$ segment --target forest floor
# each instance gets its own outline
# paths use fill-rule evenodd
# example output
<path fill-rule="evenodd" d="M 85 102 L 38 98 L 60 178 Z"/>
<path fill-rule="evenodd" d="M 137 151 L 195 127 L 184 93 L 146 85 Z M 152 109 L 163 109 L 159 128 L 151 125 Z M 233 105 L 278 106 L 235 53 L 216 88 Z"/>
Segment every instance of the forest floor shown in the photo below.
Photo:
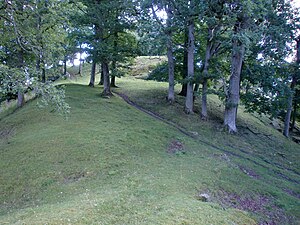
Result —
<path fill-rule="evenodd" d="M 228 135 L 222 128 L 222 104 L 216 96 L 209 96 L 209 121 L 202 121 L 197 113 L 185 115 L 183 111 L 184 97 L 177 96 L 176 102 L 172 105 L 167 104 L 165 98 L 168 84 L 161 82 L 147 81 L 143 79 L 153 64 L 161 60 L 156 58 L 154 62 L 146 58 L 140 58 L 136 65 L 136 71 L 143 71 L 135 76 L 127 76 L 117 80 L 118 88 L 113 89 L 114 96 L 107 99 L 99 97 L 103 87 L 91 88 L 87 86 L 89 68 L 86 64 L 83 76 L 63 81 L 66 86 L 66 98 L 71 107 L 71 114 L 66 119 L 46 109 L 37 109 L 36 104 L 37 100 L 30 101 L 25 107 L 9 115 L 3 111 L 0 115 L 0 168 L 2 172 L 0 176 L 0 224 L 204 224 L 266 224 L 300 224 L 300 146 L 284 137 L 272 126 L 267 118 L 245 113 L 241 107 L 238 120 L 239 133 L 235 135 Z M 196 112 L 200 110 L 198 99 L 195 103 Z"/>

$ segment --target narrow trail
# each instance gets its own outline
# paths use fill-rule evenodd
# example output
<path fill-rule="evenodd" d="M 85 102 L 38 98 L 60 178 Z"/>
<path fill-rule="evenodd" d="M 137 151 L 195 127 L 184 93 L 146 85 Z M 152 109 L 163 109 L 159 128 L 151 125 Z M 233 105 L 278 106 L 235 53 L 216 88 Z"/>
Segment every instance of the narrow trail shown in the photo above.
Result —
<path fill-rule="evenodd" d="M 250 158 L 250 157 L 254 157 L 247 152 L 243 150 L 237 149 L 240 151 L 246 155 L 246 156 L 237 153 L 223 148 L 215 145 L 205 140 L 201 139 L 200 139 L 199 135 L 195 135 L 191 132 L 187 131 L 186 129 L 171 121 L 157 114 L 138 105 L 134 102 L 130 100 L 128 96 L 126 94 L 115 91 L 113 91 L 113 93 L 122 98 L 126 103 L 139 110 L 147 114 L 156 119 L 161 121 L 166 124 L 171 126 L 176 129 L 183 134 L 205 145 L 222 152 L 240 159 L 246 160 L 256 165 L 264 168 L 268 170 L 277 178 L 284 179 L 288 181 L 296 184 L 300 184 L 300 179 L 298 180 L 293 179 L 289 177 L 285 174 L 276 170 L 273 169 L 268 166 L 261 163 L 255 160 Z M 283 167 L 283 166 L 276 165 L 270 162 L 266 162 L 266 160 L 264 159 L 260 159 L 264 162 L 269 165 L 271 165 L 281 170 L 285 170 L 290 172 L 297 176 L 300 176 L 300 173 L 291 169 Z M 232 149 L 234 149 L 235 148 L 228 146 Z"/>

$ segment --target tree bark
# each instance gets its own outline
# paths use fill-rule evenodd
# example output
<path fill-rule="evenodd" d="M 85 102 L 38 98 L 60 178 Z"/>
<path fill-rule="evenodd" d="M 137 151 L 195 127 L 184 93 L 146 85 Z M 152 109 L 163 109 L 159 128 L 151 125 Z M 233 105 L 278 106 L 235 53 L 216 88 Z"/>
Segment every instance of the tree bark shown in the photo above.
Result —
<path fill-rule="evenodd" d="M 293 105 L 293 99 L 294 95 L 295 87 L 297 83 L 297 78 L 295 73 L 292 78 L 292 82 L 290 88 L 291 92 L 289 97 L 288 100 L 287 112 L 286 113 L 284 125 L 284 130 L 283 132 L 284 136 L 289 137 L 290 124 L 292 111 Z M 297 41 L 297 57 L 296 62 L 299 66 L 300 64 L 300 36 Z"/>
<path fill-rule="evenodd" d="M 67 74 L 67 58 L 65 55 L 63 62 L 63 76 L 66 76 Z"/>
<path fill-rule="evenodd" d="M 102 66 L 103 70 L 104 89 L 102 93 L 102 96 L 106 97 L 111 96 L 112 96 L 112 94 L 110 88 L 110 83 L 109 70 L 108 63 L 106 62 L 102 62 Z"/>
<path fill-rule="evenodd" d="M 168 37 L 167 49 L 168 65 L 168 79 L 169 83 L 168 94 L 167 101 L 170 103 L 174 103 L 175 99 L 175 92 L 174 87 L 175 89 L 174 66 L 174 58 L 173 53 L 172 42 L 171 37 Z"/>
<path fill-rule="evenodd" d="M 297 116 L 297 107 L 298 101 L 297 103 L 296 99 L 294 99 L 294 108 L 293 106 L 294 110 L 293 108 L 292 122 L 290 130 L 293 131 L 295 127 L 295 124 Z M 296 95 L 297 97 L 297 94 Z"/>
<path fill-rule="evenodd" d="M 18 92 L 17 107 L 19 108 L 24 106 L 25 105 L 25 101 L 24 92 L 20 90 Z"/>
<path fill-rule="evenodd" d="M 189 22 L 188 29 L 189 33 L 188 38 L 189 39 L 188 44 L 188 78 L 187 89 L 185 105 L 185 112 L 188 114 L 193 113 L 193 97 L 194 97 L 193 92 L 193 88 L 194 68 L 194 54 L 195 46 L 194 27 L 194 21 L 191 19 Z"/>
<path fill-rule="evenodd" d="M 203 120 L 207 120 L 208 115 L 207 110 L 207 99 L 208 83 L 208 79 L 204 77 L 203 79 L 202 86 L 202 94 L 201 111 L 201 119 Z"/>
<path fill-rule="evenodd" d="M 168 15 L 167 22 L 167 27 L 168 31 L 166 32 L 167 38 L 167 49 L 168 67 L 168 78 L 169 84 L 167 101 L 172 104 L 175 100 L 175 89 L 174 91 L 175 83 L 175 78 L 174 73 L 175 69 L 173 52 L 172 33 L 170 30 L 172 25 L 171 19 L 172 17 L 172 13 L 170 7 L 170 5 L 167 9 L 167 17 Z"/>
<path fill-rule="evenodd" d="M 83 65 L 82 60 L 82 47 L 80 43 L 80 47 L 79 51 L 80 49 L 79 56 L 79 63 L 78 74 L 81 75 L 82 75 L 82 67 L 83 67 L 82 63 Z"/>
<path fill-rule="evenodd" d="M 201 111 L 201 116 L 202 120 L 207 120 L 208 115 L 207 112 L 207 100 L 208 82 L 208 74 L 209 62 L 212 55 L 212 50 L 213 45 L 211 40 L 212 38 L 212 29 L 209 28 L 208 31 L 208 38 L 207 42 L 206 51 L 203 69 L 203 73 L 202 90 L 202 101 L 201 106 L 202 104 Z"/>
<path fill-rule="evenodd" d="M 226 96 L 225 115 L 224 120 L 224 124 L 228 129 L 229 133 L 236 133 L 237 131 L 236 125 L 237 111 L 240 98 L 240 80 L 242 64 L 245 51 L 245 48 L 243 44 L 238 41 L 240 40 L 234 40 L 233 43 L 232 51 L 231 72 L 230 81 L 228 91 L 228 95 Z"/>
<path fill-rule="evenodd" d="M 112 74 L 111 77 L 111 81 L 110 86 L 113 87 L 117 88 L 116 82 L 116 78 L 115 74 Z M 113 61 L 112 64 L 112 71 L 116 72 L 116 68 L 117 70 L 116 65 L 116 61 Z"/>
<path fill-rule="evenodd" d="M 288 99 L 288 103 L 287 110 L 284 123 L 284 128 L 283 132 L 284 136 L 289 137 L 290 123 L 291 116 L 292 110 L 293 94 L 294 93 L 290 93 L 290 95 Z M 293 90 L 292 88 L 291 90 Z"/>
<path fill-rule="evenodd" d="M 177 95 L 186 96 L 187 92 L 187 86 L 186 79 L 188 76 L 188 49 L 189 37 L 189 33 L 188 29 L 186 29 L 185 34 L 184 48 L 183 59 L 182 77 L 184 82 L 183 81 L 181 92 Z"/>
<path fill-rule="evenodd" d="M 96 64 L 94 60 L 93 59 L 91 70 L 90 81 L 88 86 L 93 87 L 94 87 L 95 81 L 96 68 Z"/>
<path fill-rule="evenodd" d="M 99 73 L 100 71 L 100 78 L 99 85 L 103 85 L 104 83 L 104 77 L 103 68 L 103 64 L 101 63 L 100 69 Z"/>
<path fill-rule="evenodd" d="M 42 83 L 45 83 L 46 81 L 46 71 L 44 63 L 43 62 L 42 73 Z"/>
<path fill-rule="evenodd" d="M 23 107 L 25 104 L 25 98 L 23 89 L 19 89 L 18 91 L 17 106 L 19 108 Z M 18 63 L 18 68 L 22 70 L 24 66 L 24 51 L 21 47 L 18 51 L 18 57 L 17 55 Z M 20 11 L 23 12 L 24 2 L 24 0 L 21 0 L 17 2 L 17 6 Z"/>

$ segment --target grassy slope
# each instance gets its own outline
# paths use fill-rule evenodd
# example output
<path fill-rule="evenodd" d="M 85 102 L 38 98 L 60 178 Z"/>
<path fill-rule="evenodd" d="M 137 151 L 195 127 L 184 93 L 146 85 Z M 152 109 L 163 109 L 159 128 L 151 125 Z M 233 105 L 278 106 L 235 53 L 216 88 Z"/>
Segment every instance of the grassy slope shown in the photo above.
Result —
<path fill-rule="evenodd" d="M 283 172 L 291 179 L 299 181 L 299 177 L 293 173 L 268 164 L 265 159 L 290 169 L 300 171 L 297 159 L 299 155 L 299 147 L 287 141 L 251 116 L 244 114 L 240 120 L 252 128 L 272 135 L 273 141 L 266 141 L 265 137 L 252 134 L 236 136 L 228 135 L 220 130 L 217 123 L 201 122 L 196 115 L 187 116 L 182 113 L 181 100 L 173 106 L 165 106 L 164 99 L 166 84 L 125 78 L 117 81 L 121 87 L 117 91 L 126 93 L 139 104 L 175 121 L 188 130 L 198 133 L 197 138 L 193 139 L 184 135 L 174 128 L 150 117 L 128 105 L 118 97 L 103 99 L 98 96 L 101 91 L 99 87 L 92 89 L 80 84 L 86 84 L 87 80 L 82 77 L 73 84 L 67 84 L 67 100 L 73 111 L 67 120 L 45 110 L 37 110 L 34 101 L 28 104 L 24 108 L 1 120 L 0 159 L 0 224 L 150 224 L 254 224 L 254 216 L 240 210 L 229 208 L 225 209 L 213 201 L 208 203 L 202 202 L 195 198 L 198 192 L 214 193 L 221 189 L 239 194 L 246 193 L 254 196 L 258 193 L 272 197 L 277 204 L 299 218 L 299 201 L 282 190 L 287 189 L 300 193 L 297 184 L 274 175 L 274 171 Z M 184 144 L 187 154 L 172 155 L 165 152 L 172 140 L 178 140 Z M 201 143 L 202 139 L 252 160 L 251 161 L 229 155 L 208 145 Z M 239 165 L 255 170 L 261 179 L 253 179 L 239 169 Z M 283 159 L 274 153 L 290 153 Z M 249 151 L 252 155 L 241 152 L 239 149 Z M 211 98 L 216 102 L 215 106 L 219 105 L 217 99 Z"/>

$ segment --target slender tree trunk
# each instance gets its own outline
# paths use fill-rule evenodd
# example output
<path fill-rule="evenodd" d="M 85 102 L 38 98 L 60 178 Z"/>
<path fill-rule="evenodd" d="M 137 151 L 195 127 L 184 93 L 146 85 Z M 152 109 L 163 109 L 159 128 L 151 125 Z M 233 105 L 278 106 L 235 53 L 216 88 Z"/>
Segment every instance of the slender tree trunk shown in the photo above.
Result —
<path fill-rule="evenodd" d="M 43 62 L 42 73 L 42 83 L 45 83 L 46 81 L 46 71 L 44 63 Z"/>
<path fill-rule="evenodd" d="M 93 87 L 94 87 L 95 81 L 96 68 L 96 64 L 94 60 L 93 59 L 91 70 L 90 81 L 88 86 Z"/>
<path fill-rule="evenodd" d="M 100 71 L 100 78 L 99 85 L 103 85 L 104 83 L 104 74 L 103 70 L 104 72 L 103 68 L 103 64 L 101 63 L 100 69 L 99 73 Z"/>
<path fill-rule="evenodd" d="M 102 62 L 103 69 L 104 85 L 104 89 L 102 93 L 102 96 L 107 97 L 107 96 L 111 96 L 112 94 L 110 88 L 110 81 L 109 72 L 108 63 L 106 62 Z"/>
<path fill-rule="evenodd" d="M 294 105 L 293 109 L 294 107 L 293 111 L 292 122 L 290 130 L 293 131 L 295 127 L 295 124 L 297 116 L 297 106 L 298 102 L 294 99 Z"/>
<path fill-rule="evenodd" d="M 65 55 L 63 62 L 63 76 L 66 76 L 67 74 L 67 58 Z"/>
<path fill-rule="evenodd" d="M 207 110 L 207 98 L 208 86 L 208 82 L 207 78 L 203 78 L 202 87 L 202 94 L 201 111 L 201 119 L 203 120 L 207 120 L 208 115 Z"/>
<path fill-rule="evenodd" d="M 189 37 L 189 33 L 188 29 L 186 29 L 185 34 L 184 48 L 183 59 L 183 67 L 182 74 L 184 82 L 183 81 L 181 92 L 177 95 L 186 96 L 187 92 L 187 82 L 185 82 L 185 81 L 188 76 L 188 51 Z"/>
<path fill-rule="evenodd" d="M 19 108 L 23 107 L 25 104 L 25 98 L 23 89 L 19 89 L 18 91 L 17 106 Z M 23 69 L 24 65 L 24 52 L 22 48 L 21 47 L 18 51 L 18 67 L 19 69 Z M 24 0 L 19 0 L 17 3 L 18 9 L 22 12 L 23 12 L 24 2 Z"/>
<path fill-rule="evenodd" d="M 228 96 L 226 96 L 225 115 L 224 120 L 224 124 L 228 129 L 229 133 L 236 133 L 237 131 L 236 124 L 237 112 L 240 96 L 240 80 L 242 64 L 245 51 L 245 49 L 244 45 L 237 40 L 233 40 L 233 45 L 231 67 L 231 73 L 229 86 L 228 91 Z"/>
<path fill-rule="evenodd" d="M 174 87 L 175 89 L 174 66 L 174 58 L 173 54 L 172 41 L 170 35 L 168 38 L 167 48 L 168 66 L 168 73 L 169 85 L 167 101 L 170 103 L 173 103 L 175 100 L 175 92 Z"/>
<path fill-rule="evenodd" d="M 204 64 L 203 68 L 203 72 L 202 91 L 202 99 L 201 116 L 202 120 L 207 120 L 208 115 L 207 112 L 207 100 L 208 82 L 208 73 L 209 63 L 212 53 L 212 44 L 211 40 L 212 36 L 212 29 L 208 29 L 208 37 L 206 51 Z"/>
<path fill-rule="evenodd" d="M 297 83 L 297 78 L 295 74 L 294 74 L 292 78 L 291 88 L 290 86 L 291 93 L 288 99 L 287 113 L 286 113 L 284 125 L 284 130 L 283 132 L 284 136 L 289 137 L 290 124 L 291 116 L 293 105 L 293 99 L 294 95 L 295 87 Z M 300 64 L 300 37 L 298 37 L 297 44 L 297 57 L 296 62 L 299 66 Z"/>
<path fill-rule="evenodd" d="M 171 29 L 172 25 L 172 20 L 171 22 L 172 16 L 172 11 L 169 4 L 169 6 L 166 9 L 168 18 L 167 19 L 167 29 L 168 29 L 166 33 L 167 37 L 167 48 L 168 68 L 168 78 L 169 84 L 167 101 L 172 104 L 175 100 L 175 89 L 174 91 L 175 85 L 175 78 L 174 73 L 175 69 L 173 52 L 172 33 L 170 29 Z"/>
<path fill-rule="evenodd" d="M 283 132 L 284 136 L 289 137 L 290 122 L 291 118 L 292 108 L 293 97 L 293 93 L 291 93 L 288 99 L 288 103 L 287 110 L 284 123 L 284 128 Z"/>
<path fill-rule="evenodd" d="M 25 101 L 24 92 L 20 90 L 18 92 L 17 107 L 19 107 L 19 108 L 24 106 L 25 105 Z"/>
<path fill-rule="evenodd" d="M 290 125 L 291 118 L 293 106 L 293 100 L 295 88 L 297 81 L 295 74 L 292 78 L 292 82 L 290 88 L 291 93 L 290 94 L 287 101 L 288 101 L 287 106 L 287 110 L 284 123 L 284 127 L 283 132 L 284 136 L 289 137 Z"/>
<path fill-rule="evenodd" d="M 110 86 L 112 87 L 116 87 L 114 88 L 118 87 L 116 85 L 116 77 L 113 73 L 111 76 L 111 81 Z M 116 68 L 117 70 L 116 65 L 116 61 L 113 61 L 112 64 L 112 71 L 114 71 L 114 74 L 116 72 Z"/>
<path fill-rule="evenodd" d="M 80 43 L 80 47 L 79 51 L 80 49 L 79 56 L 79 63 L 78 74 L 81 75 L 82 75 L 82 70 L 83 66 L 82 63 L 83 65 L 82 60 L 82 47 Z"/>
<path fill-rule="evenodd" d="M 190 19 L 188 27 L 189 33 L 188 38 L 189 36 L 188 47 L 188 78 L 187 89 L 185 105 L 185 112 L 188 114 L 193 113 L 193 97 L 194 97 L 193 92 L 193 88 L 194 68 L 194 54 L 195 46 L 194 27 L 194 21 Z"/>

